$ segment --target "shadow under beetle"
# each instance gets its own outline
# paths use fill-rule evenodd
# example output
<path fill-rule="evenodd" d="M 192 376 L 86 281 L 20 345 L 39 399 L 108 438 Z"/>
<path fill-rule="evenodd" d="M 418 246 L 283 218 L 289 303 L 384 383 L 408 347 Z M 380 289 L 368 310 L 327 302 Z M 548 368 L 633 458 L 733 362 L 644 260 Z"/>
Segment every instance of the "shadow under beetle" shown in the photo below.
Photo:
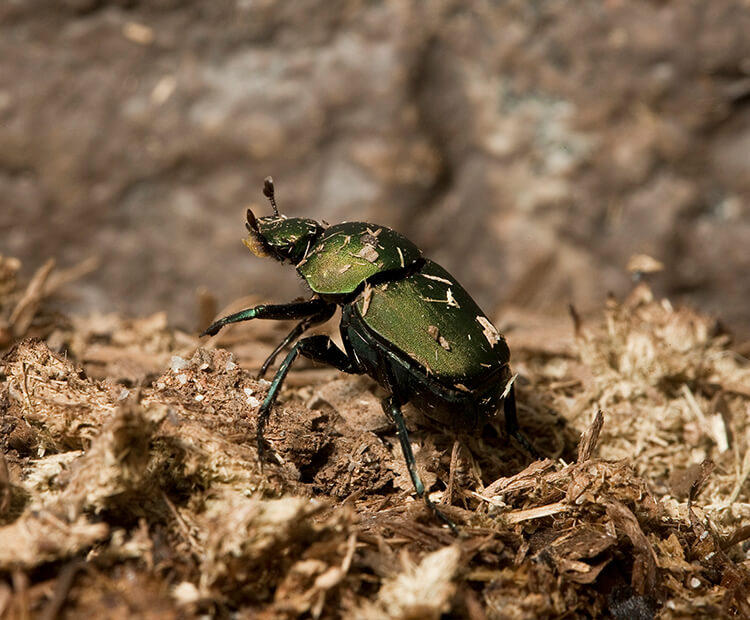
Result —
<path fill-rule="evenodd" d="M 506 429 L 533 457 L 539 455 L 518 429 L 513 381 L 509 364 L 510 353 L 506 341 L 455 278 L 439 265 L 426 258 L 410 240 L 388 228 L 364 222 L 348 222 L 326 227 L 313 220 L 280 216 L 275 200 L 273 180 L 266 178 L 263 191 L 273 207 L 274 215 L 256 218 L 249 208 L 247 214 L 248 237 L 243 242 L 256 255 L 293 263 L 313 293 L 309 300 L 277 305 L 259 305 L 225 317 L 211 324 L 201 335 L 214 335 L 227 324 L 253 319 L 300 320 L 263 364 L 258 375 L 262 377 L 282 350 L 294 343 L 277 371 L 259 411 L 257 427 L 258 455 L 263 460 L 265 426 L 279 391 L 292 363 L 300 355 L 332 366 L 346 373 L 370 375 L 390 394 L 381 401 L 385 413 L 394 424 L 415 490 L 432 512 L 455 531 L 455 525 L 432 504 L 420 479 L 400 406 L 410 402 L 437 423 L 464 431 L 480 428 L 494 416 L 503 402 Z M 324 334 L 298 339 L 308 328 L 332 318 L 337 306 L 342 308 L 340 330 L 344 351 Z"/>

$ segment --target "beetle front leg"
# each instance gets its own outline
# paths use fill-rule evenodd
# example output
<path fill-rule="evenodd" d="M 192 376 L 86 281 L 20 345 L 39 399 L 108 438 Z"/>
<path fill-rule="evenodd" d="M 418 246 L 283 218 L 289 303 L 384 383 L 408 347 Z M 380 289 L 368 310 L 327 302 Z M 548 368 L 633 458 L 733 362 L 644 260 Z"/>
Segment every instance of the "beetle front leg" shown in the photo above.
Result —
<path fill-rule="evenodd" d="M 386 414 L 395 424 L 402 451 L 407 465 L 408 470 L 418 497 L 422 498 L 427 506 L 433 514 L 450 527 L 454 534 L 458 534 L 457 526 L 446 515 L 441 512 L 429 498 L 425 490 L 417 469 L 416 460 L 413 453 L 404 419 L 399 405 L 394 396 L 389 396 L 381 401 L 382 408 Z"/>
<path fill-rule="evenodd" d="M 292 364 L 300 354 L 312 360 L 330 365 L 341 371 L 353 374 L 360 374 L 361 372 L 352 362 L 348 356 L 326 335 L 315 335 L 303 339 L 297 342 L 287 355 L 281 364 L 274 378 L 258 413 L 257 432 L 257 443 L 259 460 L 262 462 L 265 449 L 264 434 L 265 427 L 270 415 L 271 409 L 285 378 L 289 371 Z"/>
<path fill-rule="evenodd" d="M 318 298 L 285 304 L 267 305 L 261 305 L 246 309 L 219 319 L 213 323 L 201 333 L 201 336 L 209 335 L 213 336 L 228 324 L 255 319 L 285 320 L 292 319 L 305 319 L 324 312 L 332 305 Z M 331 316 L 336 308 L 333 304 L 331 311 Z"/>

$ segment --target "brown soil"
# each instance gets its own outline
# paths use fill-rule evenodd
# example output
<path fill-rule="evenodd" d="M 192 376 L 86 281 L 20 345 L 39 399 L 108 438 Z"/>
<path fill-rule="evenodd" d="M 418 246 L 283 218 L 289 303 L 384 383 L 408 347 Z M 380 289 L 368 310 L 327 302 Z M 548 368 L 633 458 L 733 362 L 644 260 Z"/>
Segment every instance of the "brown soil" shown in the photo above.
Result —
<path fill-rule="evenodd" d="M 255 418 L 268 384 L 252 375 L 284 332 L 283 326 L 261 322 L 231 328 L 208 342 L 169 327 L 162 314 L 131 321 L 113 315 L 69 318 L 49 313 L 45 297 L 72 275 L 46 269 L 28 284 L 17 281 L 18 260 L 0 261 L 0 333 L 5 351 L 0 368 L 1 462 L 0 497 L 0 615 L 5 618 L 153 617 L 352 618 L 544 618 L 612 616 L 618 618 L 749 617 L 750 569 L 745 542 L 750 536 L 750 365 L 731 351 L 729 338 L 712 319 L 656 298 L 643 283 L 623 301 L 610 300 L 598 321 L 582 324 L 576 314 L 560 325 L 526 316 L 507 334 L 514 354 L 522 428 L 548 458 L 534 463 L 503 433 L 502 422 L 475 435 L 452 435 L 430 426 L 415 410 L 407 414 L 420 470 L 435 502 L 459 525 L 456 537 L 415 499 L 396 438 L 379 408 L 379 388 L 368 379 L 298 364 L 273 415 L 266 435 L 276 455 L 260 468 L 255 447 Z"/>

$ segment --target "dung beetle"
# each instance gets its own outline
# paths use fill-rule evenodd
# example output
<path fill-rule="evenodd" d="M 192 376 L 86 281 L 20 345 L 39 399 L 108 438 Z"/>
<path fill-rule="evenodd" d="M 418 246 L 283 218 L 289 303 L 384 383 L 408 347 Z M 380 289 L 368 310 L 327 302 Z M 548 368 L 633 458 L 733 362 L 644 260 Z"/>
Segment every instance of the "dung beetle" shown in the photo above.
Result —
<path fill-rule="evenodd" d="M 286 217 L 278 213 L 272 178 L 267 177 L 262 191 L 272 204 L 273 216 L 257 217 L 247 209 L 247 238 L 242 241 L 255 255 L 292 263 L 313 293 L 308 300 L 276 305 L 259 305 L 227 316 L 211 324 L 201 335 L 214 335 L 227 324 L 253 319 L 300 320 L 264 362 L 258 375 L 262 377 L 281 351 L 294 342 L 277 371 L 258 413 L 257 442 L 259 457 L 263 461 L 265 425 L 289 368 L 299 355 L 330 365 L 346 373 L 369 375 L 389 393 L 381 402 L 385 414 L 394 423 L 414 489 L 432 512 L 455 531 L 455 525 L 431 503 L 419 475 L 401 409 L 409 401 L 438 424 L 466 432 L 479 428 L 494 417 L 503 402 L 506 430 L 530 453 L 538 458 L 536 450 L 520 432 L 517 421 L 514 385 L 509 364 L 510 352 L 505 340 L 457 280 L 438 264 L 422 256 L 420 249 L 404 236 L 386 227 L 362 222 L 347 222 L 326 227 L 311 219 Z M 331 319 L 338 305 L 342 308 L 340 328 L 343 351 L 326 335 L 299 338 L 309 327 Z"/>

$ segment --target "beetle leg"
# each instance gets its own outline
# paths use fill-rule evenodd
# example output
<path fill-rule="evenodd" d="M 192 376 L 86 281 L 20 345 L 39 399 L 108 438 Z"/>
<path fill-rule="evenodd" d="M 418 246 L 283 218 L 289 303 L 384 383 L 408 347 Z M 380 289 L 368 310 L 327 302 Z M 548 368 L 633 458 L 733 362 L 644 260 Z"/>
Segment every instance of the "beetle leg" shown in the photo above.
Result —
<path fill-rule="evenodd" d="M 321 314 L 332 305 L 318 298 L 304 301 L 273 305 L 260 305 L 240 311 L 217 320 L 202 332 L 201 336 L 208 335 L 212 336 L 219 332 L 221 328 L 229 324 L 254 319 L 269 319 L 273 320 L 302 319 Z M 336 309 L 334 304 L 331 313 Z"/>
<path fill-rule="evenodd" d="M 349 358 L 327 335 L 315 335 L 303 339 L 297 342 L 288 353 L 278 369 L 259 411 L 257 426 L 257 443 L 259 459 L 262 463 L 265 447 L 264 434 L 265 427 L 270 415 L 271 409 L 285 378 L 289 371 L 292 364 L 300 354 L 312 360 L 330 365 L 341 371 L 353 374 L 360 374 L 360 370 L 355 366 Z"/>
<path fill-rule="evenodd" d="M 335 312 L 336 306 L 332 304 L 324 307 L 319 313 L 304 319 L 297 324 L 284 339 L 274 350 L 263 363 L 258 373 L 257 378 L 262 378 L 265 374 L 270 365 L 272 365 L 279 353 L 308 329 L 312 326 L 327 321 Z"/>
<path fill-rule="evenodd" d="M 504 401 L 504 411 L 506 432 L 510 436 L 514 437 L 523 448 L 536 460 L 540 460 L 543 458 L 528 439 L 521 433 L 518 422 L 517 417 L 515 397 L 515 386 L 512 385 Z"/>
<path fill-rule="evenodd" d="M 417 469 L 416 460 L 413 453 L 409 439 L 407 430 L 400 407 L 394 396 L 391 395 L 381 401 L 382 408 L 388 417 L 392 420 L 396 427 L 397 433 L 410 476 L 414 485 L 417 496 L 423 499 L 427 507 L 442 521 L 450 527 L 454 534 L 458 535 L 458 530 L 455 524 L 445 515 L 441 512 L 429 498 L 425 490 Z"/>

